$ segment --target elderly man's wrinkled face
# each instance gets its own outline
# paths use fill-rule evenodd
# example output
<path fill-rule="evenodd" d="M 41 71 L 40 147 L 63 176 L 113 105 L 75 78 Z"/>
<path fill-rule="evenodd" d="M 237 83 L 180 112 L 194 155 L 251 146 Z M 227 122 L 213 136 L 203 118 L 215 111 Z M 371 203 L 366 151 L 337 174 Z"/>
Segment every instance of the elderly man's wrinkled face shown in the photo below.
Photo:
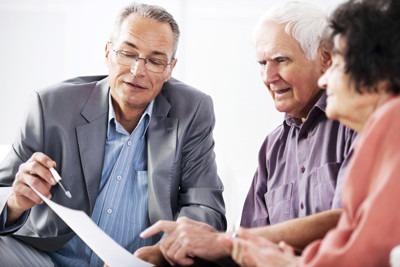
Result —
<path fill-rule="evenodd" d="M 106 51 L 106 61 L 109 71 L 110 92 L 116 105 L 116 110 L 129 108 L 143 111 L 147 106 L 160 92 L 164 83 L 171 77 L 171 73 L 176 61 L 172 60 L 174 44 L 173 33 L 171 27 L 168 23 L 161 23 L 151 19 L 142 17 L 136 14 L 130 14 L 122 24 L 120 31 L 115 40 L 107 44 Z M 173 63 L 160 69 L 156 64 L 165 63 L 170 63 L 171 59 Z M 132 66 L 125 63 L 136 57 L 140 57 L 140 60 L 132 60 Z"/>
<path fill-rule="evenodd" d="M 260 28 L 256 37 L 256 57 L 261 66 L 261 73 L 263 81 L 270 93 L 275 103 L 276 109 L 281 112 L 285 112 L 294 117 L 299 118 L 306 118 L 310 110 L 319 98 L 321 91 L 317 83 L 318 79 L 326 69 L 323 62 L 319 51 L 315 60 L 308 60 L 305 55 L 299 43 L 291 36 L 285 32 L 284 26 L 269 22 L 265 24 Z"/>

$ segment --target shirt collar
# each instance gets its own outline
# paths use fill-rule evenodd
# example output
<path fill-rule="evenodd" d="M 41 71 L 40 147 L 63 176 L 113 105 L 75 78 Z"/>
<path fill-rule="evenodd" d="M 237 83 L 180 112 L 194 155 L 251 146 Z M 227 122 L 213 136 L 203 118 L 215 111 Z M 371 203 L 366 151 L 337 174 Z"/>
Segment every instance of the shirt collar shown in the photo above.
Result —
<path fill-rule="evenodd" d="M 317 102 L 310 111 L 307 116 L 307 120 L 316 112 L 322 112 L 325 114 L 326 107 L 327 103 L 327 97 L 325 89 L 321 96 Z M 302 123 L 301 119 L 293 117 L 286 113 L 285 116 L 284 120 L 287 125 L 290 126 L 300 126 Z"/>
<path fill-rule="evenodd" d="M 143 120 L 146 124 L 144 128 L 143 135 L 140 137 L 142 138 L 144 137 L 146 133 L 149 126 L 149 123 L 151 119 L 154 103 L 154 98 L 148 105 L 142 115 L 140 120 L 139 121 L 138 126 Z M 116 124 L 116 118 L 115 113 L 110 92 L 108 94 L 109 109 L 108 112 L 108 116 L 107 138 L 108 140 L 109 136 L 110 127 L 112 123 Z M 149 119 L 144 119 L 147 117 Z"/>

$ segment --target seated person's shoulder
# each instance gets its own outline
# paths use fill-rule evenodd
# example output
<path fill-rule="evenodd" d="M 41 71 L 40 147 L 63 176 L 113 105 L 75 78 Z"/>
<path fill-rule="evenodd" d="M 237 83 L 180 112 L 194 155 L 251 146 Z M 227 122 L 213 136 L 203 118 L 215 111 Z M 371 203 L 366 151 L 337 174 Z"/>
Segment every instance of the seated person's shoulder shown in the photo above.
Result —
<path fill-rule="evenodd" d="M 51 85 L 37 91 L 41 98 L 48 96 L 55 97 L 61 97 L 59 98 L 70 96 L 68 95 L 73 95 L 75 91 L 80 94 L 85 94 L 84 90 L 90 95 L 93 90 L 100 81 L 104 80 L 108 76 L 79 76 L 81 77 L 76 77 L 65 80 Z"/>
<path fill-rule="evenodd" d="M 162 90 L 162 94 L 168 99 L 174 100 L 172 99 L 174 98 L 183 99 L 187 98 L 188 99 L 199 99 L 207 97 L 209 97 L 206 93 L 192 86 L 180 81 L 179 80 L 174 78 L 170 78 L 164 85 Z"/>
<path fill-rule="evenodd" d="M 97 75 L 93 76 L 80 76 L 68 79 L 61 82 L 61 84 L 62 84 L 69 85 L 67 84 L 75 85 L 88 84 L 92 83 L 96 83 L 101 80 L 105 79 L 108 76 L 104 75 Z"/>

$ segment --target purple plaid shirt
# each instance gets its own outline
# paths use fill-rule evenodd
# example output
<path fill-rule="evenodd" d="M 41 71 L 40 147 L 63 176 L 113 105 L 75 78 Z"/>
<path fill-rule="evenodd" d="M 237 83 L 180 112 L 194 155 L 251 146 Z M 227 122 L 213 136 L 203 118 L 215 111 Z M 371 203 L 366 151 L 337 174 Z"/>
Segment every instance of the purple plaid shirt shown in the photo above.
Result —
<path fill-rule="evenodd" d="M 336 121 L 328 120 L 325 114 L 326 102 L 326 93 L 324 93 L 308 114 L 307 120 L 303 123 L 298 119 L 286 115 L 285 122 L 267 136 L 260 150 L 258 167 L 243 207 L 241 225 L 245 227 L 254 227 L 278 223 L 283 221 L 316 213 L 322 211 L 341 207 L 341 190 L 345 168 L 349 160 L 353 141 L 356 137 L 356 133 Z"/>

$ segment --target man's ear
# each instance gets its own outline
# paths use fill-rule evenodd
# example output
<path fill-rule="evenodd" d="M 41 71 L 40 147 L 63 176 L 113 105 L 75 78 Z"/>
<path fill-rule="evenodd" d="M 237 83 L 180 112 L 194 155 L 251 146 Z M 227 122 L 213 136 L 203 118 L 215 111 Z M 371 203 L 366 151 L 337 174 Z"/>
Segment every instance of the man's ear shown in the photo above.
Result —
<path fill-rule="evenodd" d="M 331 47 L 328 41 L 322 41 L 320 46 L 319 49 L 319 54 L 321 62 L 322 72 L 323 73 L 325 73 L 327 69 L 331 66 L 332 62 Z"/>
<path fill-rule="evenodd" d="M 174 58 L 171 63 L 169 71 L 167 72 L 164 78 L 164 82 L 166 82 L 170 79 L 172 75 L 172 71 L 174 68 L 177 62 L 177 60 L 178 59 Z"/>
<path fill-rule="evenodd" d="M 108 68 L 109 64 L 109 59 L 111 46 L 110 48 L 110 42 L 106 42 L 105 49 L 105 57 L 104 59 L 107 66 Z"/>

